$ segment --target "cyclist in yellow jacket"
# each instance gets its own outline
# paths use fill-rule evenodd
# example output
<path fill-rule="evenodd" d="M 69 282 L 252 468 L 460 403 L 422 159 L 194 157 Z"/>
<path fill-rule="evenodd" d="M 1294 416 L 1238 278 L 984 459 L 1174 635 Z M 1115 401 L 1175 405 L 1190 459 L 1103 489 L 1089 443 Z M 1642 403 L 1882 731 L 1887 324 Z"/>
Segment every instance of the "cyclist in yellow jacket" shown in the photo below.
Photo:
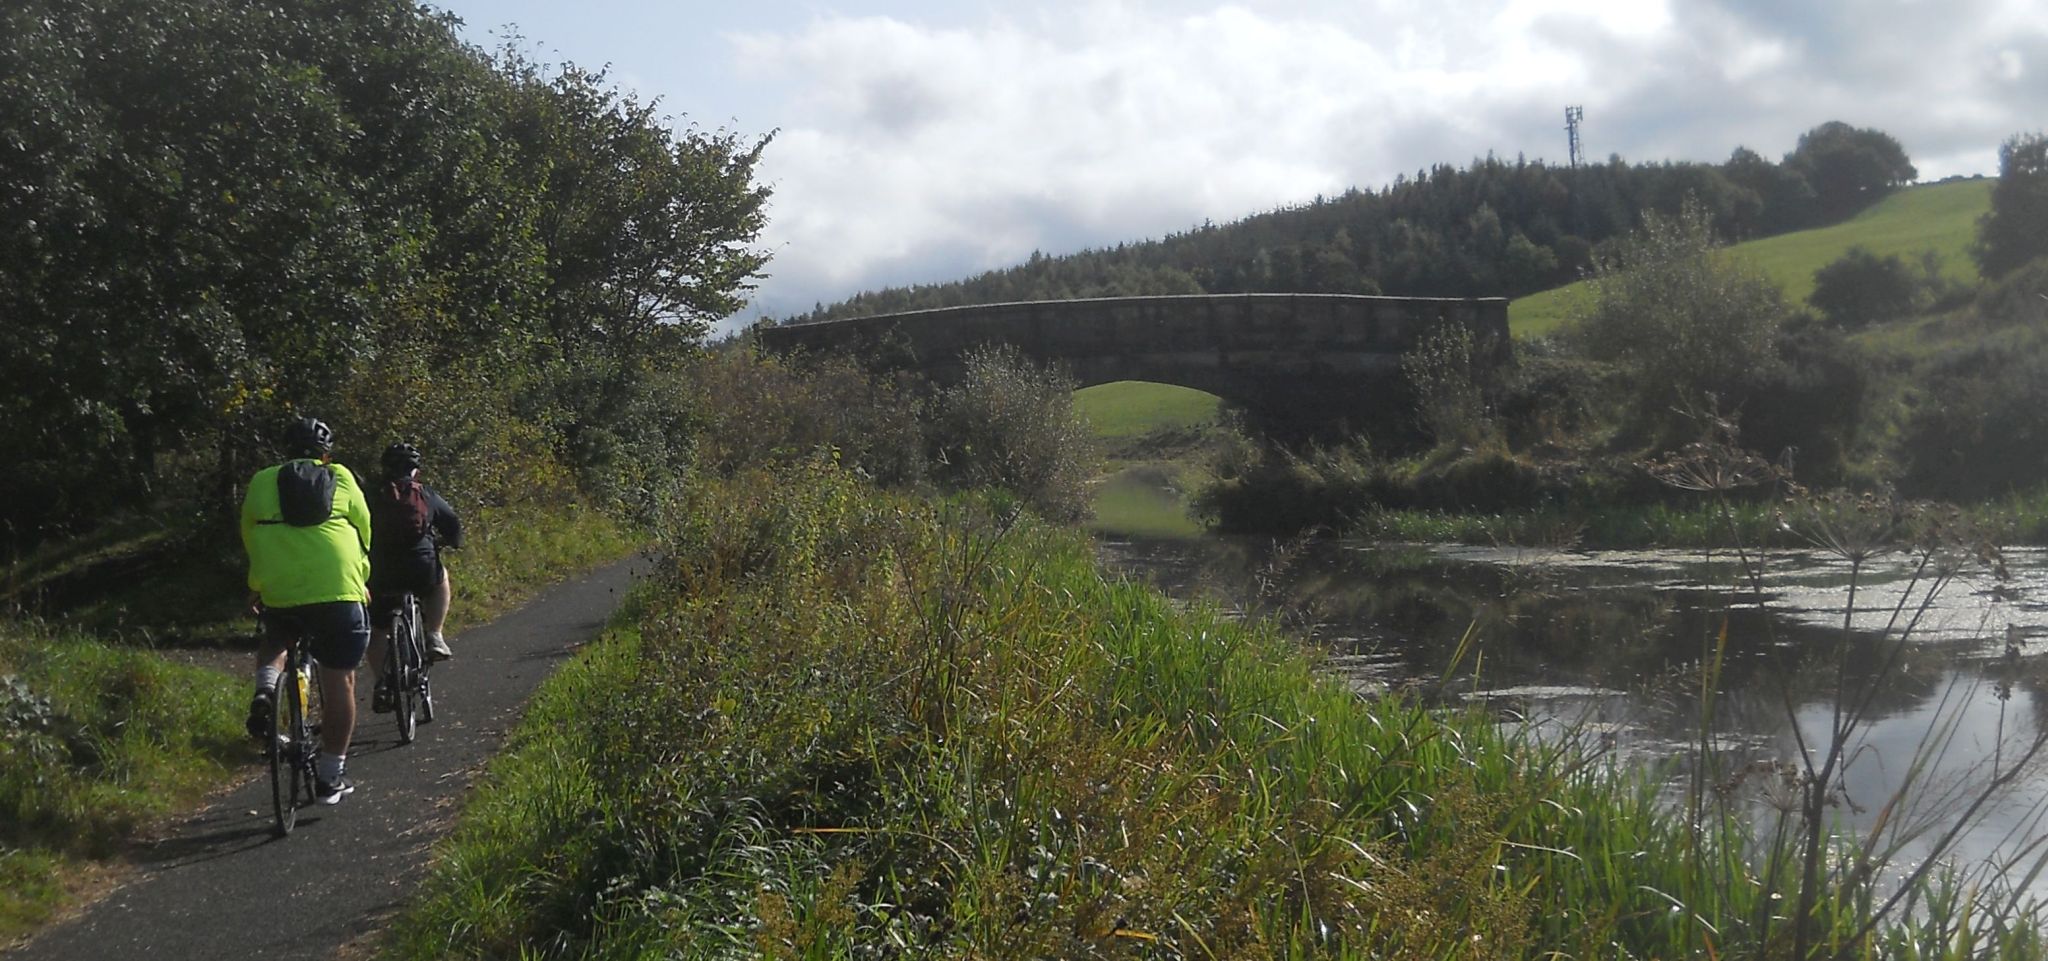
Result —
<path fill-rule="evenodd" d="M 370 639 L 366 610 L 371 524 L 367 502 L 351 471 L 329 460 L 334 437 L 328 425 L 308 416 L 288 425 L 284 438 L 289 460 L 258 472 L 251 480 L 242 505 L 240 531 L 249 560 L 248 586 L 261 607 L 265 634 L 256 657 L 256 690 L 247 724 L 251 737 L 265 737 L 286 648 L 293 637 L 304 635 L 318 664 L 322 696 L 321 749 L 316 758 L 315 800 L 333 805 L 355 789 L 345 774 L 345 760 L 355 721 L 354 675 Z"/>

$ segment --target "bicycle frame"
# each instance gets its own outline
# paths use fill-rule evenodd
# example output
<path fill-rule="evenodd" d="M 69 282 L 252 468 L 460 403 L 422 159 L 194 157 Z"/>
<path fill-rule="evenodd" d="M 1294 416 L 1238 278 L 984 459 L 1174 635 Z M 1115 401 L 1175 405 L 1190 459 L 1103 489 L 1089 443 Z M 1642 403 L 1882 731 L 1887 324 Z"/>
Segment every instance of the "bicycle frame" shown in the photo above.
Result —
<path fill-rule="evenodd" d="M 271 778 L 275 833 L 281 837 L 288 835 L 296 825 L 298 808 L 314 801 L 316 748 L 313 718 L 318 711 L 319 685 L 316 675 L 317 666 L 302 632 L 295 632 L 285 652 L 285 664 L 271 692 L 272 711 L 265 751 Z"/>

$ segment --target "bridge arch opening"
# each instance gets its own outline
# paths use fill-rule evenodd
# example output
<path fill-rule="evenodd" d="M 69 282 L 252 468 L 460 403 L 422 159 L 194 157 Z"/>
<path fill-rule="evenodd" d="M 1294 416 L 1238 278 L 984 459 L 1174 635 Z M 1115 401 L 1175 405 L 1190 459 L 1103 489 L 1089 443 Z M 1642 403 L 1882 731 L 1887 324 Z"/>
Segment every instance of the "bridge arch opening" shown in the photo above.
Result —
<path fill-rule="evenodd" d="M 1194 510 L 1193 499 L 1206 479 L 1205 465 L 1229 402 L 1218 395 L 1183 385 L 1161 382 L 1118 380 L 1080 387 L 1074 391 L 1074 406 L 1102 443 L 1105 470 L 1091 493 L 1093 516 L 1087 525 L 1098 533 L 1116 537 L 1179 538 L 1197 536 L 1205 529 Z"/>
<path fill-rule="evenodd" d="M 1219 422 L 1228 400 L 1213 393 L 1184 385 L 1151 381 L 1120 380 L 1079 387 L 1074 392 L 1075 409 L 1087 418 L 1096 435 L 1110 442 L 1130 440 L 1163 431 L 1196 431 Z"/>

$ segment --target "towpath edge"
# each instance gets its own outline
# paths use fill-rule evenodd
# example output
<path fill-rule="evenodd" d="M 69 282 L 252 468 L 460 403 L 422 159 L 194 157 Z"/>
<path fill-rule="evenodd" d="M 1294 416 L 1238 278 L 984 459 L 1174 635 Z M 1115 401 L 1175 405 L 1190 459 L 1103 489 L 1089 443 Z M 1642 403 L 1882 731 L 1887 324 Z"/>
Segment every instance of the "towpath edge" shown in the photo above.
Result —
<path fill-rule="evenodd" d="M 431 845 L 451 828 L 466 790 L 516 725 L 533 690 L 573 649 L 598 637 L 639 573 L 652 569 L 649 560 L 634 556 L 544 590 L 517 610 L 451 639 L 457 658 L 433 668 L 437 721 L 421 725 L 416 743 L 399 747 L 392 716 L 368 711 L 368 674 L 358 675 L 359 717 L 347 768 L 359 789 L 337 806 L 302 808 L 297 830 L 285 839 L 273 838 L 268 778 L 254 778 L 132 853 L 135 875 L 82 912 L 43 931 L 0 957 L 8 961 L 137 957 L 200 961 L 228 958 L 322 959 L 378 930 L 423 878 Z"/>

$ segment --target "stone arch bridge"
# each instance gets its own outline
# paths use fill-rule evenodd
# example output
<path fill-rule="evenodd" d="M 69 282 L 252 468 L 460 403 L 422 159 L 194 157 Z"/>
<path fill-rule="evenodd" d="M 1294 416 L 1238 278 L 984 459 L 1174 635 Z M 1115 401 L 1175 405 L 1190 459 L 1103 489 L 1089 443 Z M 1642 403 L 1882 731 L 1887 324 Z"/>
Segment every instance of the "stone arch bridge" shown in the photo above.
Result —
<path fill-rule="evenodd" d="M 944 384 L 959 377 L 963 355 L 978 347 L 1007 343 L 1029 358 L 1065 367 L 1082 387 L 1120 380 L 1154 381 L 1204 390 L 1243 408 L 1255 426 L 1272 434 L 1297 437 L 1328 435 L 1344 430 L 1406 430 L 1412 408 L 1401 371 L 1401 359 L 1441 323 L 1469 329 L 1487 361 L 1506 362 L 1510 352 L 1505 298 L 1415 298 L 1330 294 L 1230 294 L 1078 299 L 955 307 L 756 329 L 760 343 L 770 350 L 893 356 Z"/>

